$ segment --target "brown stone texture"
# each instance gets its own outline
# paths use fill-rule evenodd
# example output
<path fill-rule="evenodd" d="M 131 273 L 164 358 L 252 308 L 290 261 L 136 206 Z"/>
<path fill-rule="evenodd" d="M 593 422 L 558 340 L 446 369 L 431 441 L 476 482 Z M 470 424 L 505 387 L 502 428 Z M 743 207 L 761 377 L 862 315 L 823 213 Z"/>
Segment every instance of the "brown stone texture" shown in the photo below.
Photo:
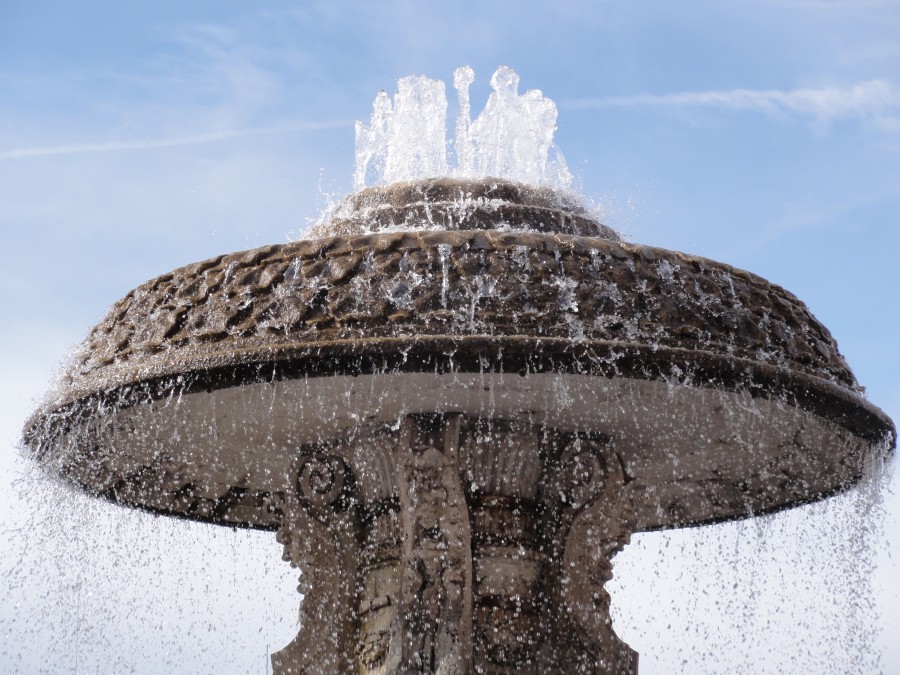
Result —
<path fill-rule="evenodd" d="M 695 256 L 599 238 L 515 232 L 455 231 L 389 233 L 309 240 L 226 255 L 178 269 L 139 286 L 114 305 L 91 332 L 66 379 L 68 399 L 153 376 L 173 375 L 194 368 L 267 360 L 273 350 L 343 341 L 364 341 L 379 338 L 470 336 L 557 338 L 574 342 L 596 341 L 705 352 L 765 364 L 821 378 L 855 392 L 859 388 L 828 330 L 791 293 L 750 273 Z"/>
<path fill-rule="evenodd" d="M 628 542 L 632 520 L 632 495 L 615 452 L 606 439 L 555 433 L 530 425 L 452 415 L 408 415 L 395 432 L 383 430 L 362 464 L 357 439 L 351 438 L 300 448 L 293 489 L 286 492 L 279 539 L 285 546 L 285 558 L 304 572 L 301 629 L 295 640 L 272 657 L 275 675 L 306 672 L 369 675 L 442 673 L 446 675 L 485 674 L 634 675 L 638 656 L 612 631 L 609 596 L 603 586 L 612 576 L 611 558 Z M 516 465 L 523 447 L 531 450 L 523 467 Z M 394 472 L 372 472 L 369 463 L 394 468 Z"/>

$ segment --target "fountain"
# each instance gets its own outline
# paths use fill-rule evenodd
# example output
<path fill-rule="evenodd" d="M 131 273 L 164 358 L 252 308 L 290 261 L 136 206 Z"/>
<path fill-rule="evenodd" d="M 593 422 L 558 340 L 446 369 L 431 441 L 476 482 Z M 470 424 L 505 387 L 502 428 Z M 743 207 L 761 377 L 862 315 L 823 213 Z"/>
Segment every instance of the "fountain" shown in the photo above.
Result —
<path fill-rule="evenodd" d="M 570 174 L 552 144 L 556 107 L 537 91 L 519 95 L 515 72 L 499 69 L 484 113 L 469 120 L 469 68 L 454 76 L 460 102 L 455 144 L 446 150 L 444 84 L 423 78 L 405 78 L 394 100 L 379 93 L 370 125 L 357 125 L 357 190 L 300 241 L 229 254 L 174 270 L 134 289 L 92 330 L 55 395 L 25 425 L 26 445 L 46 469 L 97 496 L 150 511 L 218 524 L 276 530 L 287 560 L 301 570 L 301 631 L 272 661 L 276 673 L 635 673 L 638 655 L 614 634 L 604 585 L 611 577 L 611 559 L 636 532 L 746 518 L 825 498 L 857 484 L 872 460 L 888 457 L 897 440 L 892 422 L 866 399 L 827 329 L 791 293 L 750 273 L 708 259 L 621 241 L 567 190 Z"/>

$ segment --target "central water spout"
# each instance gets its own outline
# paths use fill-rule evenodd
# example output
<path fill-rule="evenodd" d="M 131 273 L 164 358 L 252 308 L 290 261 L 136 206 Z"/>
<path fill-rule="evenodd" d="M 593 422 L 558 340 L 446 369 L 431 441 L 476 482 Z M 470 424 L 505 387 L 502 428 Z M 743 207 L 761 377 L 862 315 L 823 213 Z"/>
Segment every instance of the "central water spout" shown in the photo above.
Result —
<path fill-rule="evenodd" d="M 470 67 L 459 68 L 453 73 L 458 102 L 455 139 L 449 143 L 446 137 L 447 100 L 443 81 L 417 76 L 401 78 L 393 100 L 383 91 L 376 96 L 369 125 L 356 122 L 356 164 L 354 179 L 356 188 L 443 177 L 474 179 L 491 177 L 562 190 L 570 187 L 571 175 L 561 154 L 553 143 L 557 117 L 556 104 L 536 89 L 518 94 L 519 75 L 510 68 L 501 65 L 491 79 L 492 91 L 482 112 L 473 122 L 470 117 L 469 88 L 475 76 Z"/>

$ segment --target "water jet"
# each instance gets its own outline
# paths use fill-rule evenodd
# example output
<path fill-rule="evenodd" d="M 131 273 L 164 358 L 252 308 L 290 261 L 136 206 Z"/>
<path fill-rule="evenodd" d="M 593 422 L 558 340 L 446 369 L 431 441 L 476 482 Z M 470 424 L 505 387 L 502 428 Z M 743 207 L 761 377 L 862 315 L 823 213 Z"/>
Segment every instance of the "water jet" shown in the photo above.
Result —
<path fill-rule="evenodd" d="M 358 127 L 358 188 L 304 240 L 224 255 L 169 272 L 132 290 L 93 328 L 56 394 L 25 426 L 26 445 L 46 469 L 97 496 L 155 512 L 218 524 L 276 530 L 287 560 L 302 570 L 302 628 L 296 639 L 272 658 L 277 673 L 378 673 L 634 673 L 638 655 L 612 631 L 605 582 L 611 578 L 611 559 L 633 532 L 700 525 L 773 512 L 844 491 L 859 481 L 870 458 L 890 453 L 897 439 L 892 422 L 866 399 L 830 334 L 795 296 L 757 276 L 705 258 L 624 242 L 565 190 L 568 173 L 560 156 L 549 160 L 555 109 L 538 93 L 517 94 L 514 72 L 499 70 L 484 118 L 468 121 L 467 71 L 456 73 L 461 102 L 454 164 L 441 140 L 443 86 L 419 77 L 402 83 L 396 101 L 377 99 L 371 125 Z M 430 130 L 407 143 L 409 128 Z"/>

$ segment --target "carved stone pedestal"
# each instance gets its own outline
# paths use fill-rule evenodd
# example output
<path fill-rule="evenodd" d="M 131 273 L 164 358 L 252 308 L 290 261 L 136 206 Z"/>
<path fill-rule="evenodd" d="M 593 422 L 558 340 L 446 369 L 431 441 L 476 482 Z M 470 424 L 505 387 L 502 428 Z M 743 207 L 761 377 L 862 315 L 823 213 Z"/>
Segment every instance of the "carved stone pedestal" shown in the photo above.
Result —
<path fill-rule="evenodd" d="M 272 657 L 274 673 L 358 673 L 365 675 L 396 673 L 636 673 L 638 655 L 614 635 L 604 583 L 612 577 L 610 560 L 629 540 L 633 519 L 631 494 L 620 461 L 606 438 L 573 434 L 524 423 L 447 414 L 406 416 L 397 427 L 358 428 L 352 436 L 300 448 L 294 467 L 293 489 L 286 494 L 278 537 L 285 549 L 285 559 L 301 570 L 301 631 L 289 645 Z"/>

